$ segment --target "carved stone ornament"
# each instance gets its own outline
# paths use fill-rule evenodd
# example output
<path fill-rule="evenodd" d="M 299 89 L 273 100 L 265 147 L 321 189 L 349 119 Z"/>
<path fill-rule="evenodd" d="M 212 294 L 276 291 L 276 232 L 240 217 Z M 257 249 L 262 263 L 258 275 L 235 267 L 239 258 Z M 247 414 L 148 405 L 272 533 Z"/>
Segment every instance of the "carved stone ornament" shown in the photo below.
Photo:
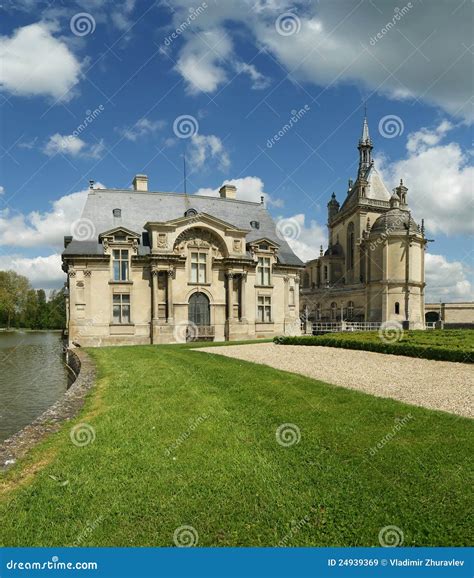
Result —
<path fill-rule="evenodd" d="M 83 272 L 84 276 L 87 277 L 91 277 L 91 270 L 87 269 L 86 268 Z"/>
<path fill-rule="evenodd" d="M 234 239 L 233 244 L 233 251 L 239 253 L 241 252 L 241 246 L 242 248 L 241 242 L 242 241 L 238 239 Z"/>
<path fill-rule="evenodd" d="M 71 268 L 69 268 L 68 272 L 68 276 L 70 277 L 74 277 L 76 276 L 76 272 L 75 269 Z"/>
<path fill-rule="evenodd" d="M 199 228 L 191 228 L 181 233 L 177 238 L 173 249 L 174 253 L 186 257 L 188 249 L 209 249 L 211 252 L 213 257 L 220 258 L 224 258 L 224 249 L 223 242 L 213 233 L 207 230 Z"/>

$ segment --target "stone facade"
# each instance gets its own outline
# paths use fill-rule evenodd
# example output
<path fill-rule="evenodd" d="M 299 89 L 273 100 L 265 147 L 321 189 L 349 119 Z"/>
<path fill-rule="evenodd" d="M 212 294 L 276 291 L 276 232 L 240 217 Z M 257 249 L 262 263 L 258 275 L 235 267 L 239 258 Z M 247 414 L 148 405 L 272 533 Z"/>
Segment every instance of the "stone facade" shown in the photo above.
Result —
<path fill-rule="evenodd" d="M 448 328 L 470 328 L 474 327 L 474 302 L 440 302 L 438 303 L 430 303 L 425 304 L 425 321 L 428 323 L 436 323 L 436 326 Z"/>
<path fill-rule="evenodd" d="M 170 343 L 201 339 L 220 341 L 269 337 L 286 333 L 299 333 L 299 278 L 303 265 L 285 242 L 277 236 L 274 223 L 263 203 L 253 203 L 237 200 L 235 187 L 223 186 L 218 198 L 170 193 L 148 193 L 146 176 L 135 177 L 133 191 L 91 189 L 80 224 L 92 231 L 87 239 L 66 237 L 63 255 L 63 268 L 68 276 L 68 334 L 70 343 L 85 346 L 128 344 Z"/>
<path fill-rule="evenodd" d="M 321 245 L 320 256 L 308 262 L 303 275 L 300 301 L 302 313 L 311 321 L 322 322 L 349 321 L 378 322 L 397 321 L 410 328 L 424 328 L 424 258 L 426 243 L 423 226 L 419 227 L 412 218 L 408 206 L 407 189 L 401 180 L 399 186 L 390 194 L 375 167 L 371 156 L 373 147 L 366 118 L 364 120 L 362 135 L 358 145 L 359 155 L 359 167 L 356 182 L 350 180 L 346 198 L 341 206 L 333 193 L 328 205 L 328 249 L 324 252 Z"/>

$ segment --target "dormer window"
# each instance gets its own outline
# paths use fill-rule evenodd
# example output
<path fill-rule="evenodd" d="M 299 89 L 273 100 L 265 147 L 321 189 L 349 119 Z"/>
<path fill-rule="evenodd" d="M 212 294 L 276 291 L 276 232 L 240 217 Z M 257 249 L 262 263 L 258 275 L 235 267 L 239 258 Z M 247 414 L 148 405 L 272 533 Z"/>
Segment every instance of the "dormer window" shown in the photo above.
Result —
<path fill-rule="evenodd" d="M 259 247 L 260 250 L 264 251 L 268 251 L 269 249 L 269 248 L 268 244 L 260 244 Z"/>
<path fill-rule="evenodd" d="M 251 223 L 250 224 L 251 228 L 255 229 L 259 229 L 260 228 L 260 224 L 259 221 L 253 220 L 249 222 Z"/>
<path fill-rule="evenodd" d="M 197 215 L 198 213 L 196 209 L 192 208 L 189 208 L 184 214 L 185 217 L 192 217 Z"/>

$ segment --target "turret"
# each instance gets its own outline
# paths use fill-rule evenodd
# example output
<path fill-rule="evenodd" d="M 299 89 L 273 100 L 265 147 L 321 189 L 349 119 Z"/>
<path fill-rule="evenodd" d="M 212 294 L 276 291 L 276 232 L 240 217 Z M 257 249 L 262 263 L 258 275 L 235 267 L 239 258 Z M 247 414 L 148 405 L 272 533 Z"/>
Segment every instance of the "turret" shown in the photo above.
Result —
<path fill-rule="evenodd" d="M 408 204 L 407 201 L 407 194 L 408 188 L 404 186 L 403 181 L 401 178 L 399 186 L 394 189 L 394 195 L 396 195 L 397 196 L 401 206 L 405 206 Z"/>
<path fill-rule="evenodd" d="M 335 217 L 339 210 L 340 206 L 339 202 L 337 201 L 335 193 L 333 192 L 331 196 L 331 200 L 329 201 L 327 205 L 328 209 L 328 222 L 331 222 L 334 217 Z"/>

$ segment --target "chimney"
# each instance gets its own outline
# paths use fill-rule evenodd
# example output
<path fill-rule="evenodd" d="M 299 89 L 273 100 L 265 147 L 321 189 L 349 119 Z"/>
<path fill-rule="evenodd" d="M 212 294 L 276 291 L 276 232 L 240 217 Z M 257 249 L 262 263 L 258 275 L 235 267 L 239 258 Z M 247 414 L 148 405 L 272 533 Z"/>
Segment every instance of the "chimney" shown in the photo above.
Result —
<path fill-rule="evenodd" d="M 148 177 L 142 174 L 138 174 L 134 177 L 133 182 L 133 187 L 135 191 L 148 191 Z"/>
<path fill-rule="evenodd" d="M 227 184 L 225 184 L 220 188 L 219 192 L 221 198 L 231 199 L 235 199 L 236 197 L 237 188 L 235 186 Z"/>

